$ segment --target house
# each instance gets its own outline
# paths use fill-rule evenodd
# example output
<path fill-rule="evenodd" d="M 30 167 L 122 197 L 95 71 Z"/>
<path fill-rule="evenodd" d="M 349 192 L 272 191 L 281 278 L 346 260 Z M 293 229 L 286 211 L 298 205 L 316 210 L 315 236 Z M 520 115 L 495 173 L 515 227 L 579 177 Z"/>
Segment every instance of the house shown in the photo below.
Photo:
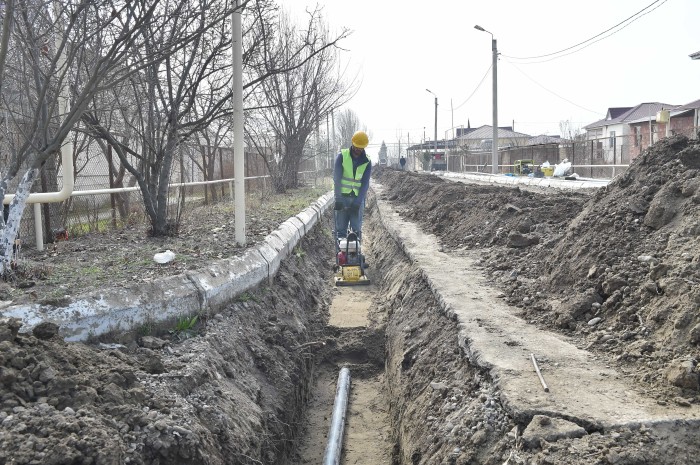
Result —
<path fill-rule="evenodd" d="M 592 123 L 585 127 L 587 134 L 587 140 L 600 139 L 606 137 L 605 129 L 609 126 L 617 125 L 616 123 L 620 117 L 633 108 L 634 107 L 613 107 L 609 108 L 604 119 Z"/>
<path fill-rule="evenodd" d="M 669 123 L 657 122 L 657 114 L 632 120 L 628 122 L 632 136 L 632 146 L 630 150 L 630 159 L 634 159 L 636 156 L 640 155 L 643 150 L 655 142 L 660 138 L 669 136 L 675 134 L 684 134 L 692 138 L 696 138 L 699 123 L 700 99 L 685 105 L 678 106 L 671 108 L 665 108 L 670 111 L 669 118 Z"/>
<path fill-rule="evenodd" d="M 630 122 L 645 121 L 649 123 L 647 130 L 651 129 L 652 139 L 657 131 L 655 120 L 657 112 L 663 109 L 673 109 L 676 105 L 657 102 L 648 102 L 639 104 L 633 107 L 621 107 L 609 108 L 605 118 L 585 126 L 587 140 L 595 144 L 594 157 L 603 162 L 615 164 L 620 162 L 627 163 L 633 158 L 632 153 L 638 152 L 632 148 L 641 135 L 630 128 Z"/>
<path fill-rule="evenodd" d="M 544 135 L 539 135 L 529 139 L 525 145 L 528 146 L 551 145 L 559 145 L 565 141 L 558 135 L 554 136 Z"/>
<path fill-rule="evenodd" d="M 490 151 L 493 137 L 493 126 L 488 125 L 484 125 L 468 132 L 457 138 L 457 144 L 462 150 L 477 151 Z M 511 127 L 498 127 L 498 148 L 502 148 L 525 145 L 532 136 L 525 134 L 513 131 Z"/>
<path fill-rule="evenodd" d="M 700 99 L 675 108 L 670 113 L 670 129 L 671 133 L 682 133 L 687 135 L 692 138 L 697 138 L 700 125 Z"/>

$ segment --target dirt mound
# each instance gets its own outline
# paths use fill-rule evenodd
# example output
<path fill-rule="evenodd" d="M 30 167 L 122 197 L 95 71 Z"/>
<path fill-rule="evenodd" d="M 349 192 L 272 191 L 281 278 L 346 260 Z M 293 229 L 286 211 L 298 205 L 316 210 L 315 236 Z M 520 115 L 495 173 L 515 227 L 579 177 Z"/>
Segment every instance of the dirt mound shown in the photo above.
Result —
<path fill-rule="evenodd" d="M 570 284 L 579 291 L 594 290 L 602 299 L 601 309 L 594 314 L 621 328 L 633 330 L 641 325 L 654 334 L 659 346 L 684 352 L 700 341 L 700 326 L 696 326 L 700 299 L 700 256 L 698 252 L 700 243 L 700 144 L 679 136 L 658 143 L 637 160 L 625 173 L 614 180 L 608 187 L 597 192 L 585 209 L 569 226 L 565 236 L 546 258 L 545 267 L 554 287 Z M 562 322 L 571 325 L 573 321 L 564 317 Z"/>
<path fill-rule="evenodd" d="M 438 236 L 445 247 L 473 250 L 495 283 L 503 288 L 505 300 L 522 309 L 522 316 L 531 322 L 574 335 L 581 345 L 609 359 L 659 397 L 659 402 L 698 402 L 698 371 L 700 326 L 700 143 L 678 136 L 657 143 L 608 186 L 593 194 L 529 190 L 458 183 L 415 174 L 390 170 L 377 171 L 377 176 L 402 214 Z"/>
<path fill-rule="evenodd" d="M 385 170 L 377 177 L 389 190 L 388 199 L 396 202 L 395 206 L 409 219 L 419 223 L 430 232 L 439 236 L 443 245 L 453 248 L 470 247 L 507 246 L 518 249 L 549 240 L 562 232 L 571 217 L 579 213 L 588 197 L 578 193 L 558 193 L 552 196 L 544 192 L 538 193 L 518 188 L 456 183 L 431 176 L 423 176 L 412 173 Z"/>
<path fill-rule="evenodd" d="M 503 465 L 558 464 L 584 465 L 594 463 L 606 464 L 697 463 L 697 442 L 693 427 L 680 423 L 652 428 L 637 425 L 601 430 L 591 425 L 586 428 L 562 418 L 537 415 L 533 418 L 514 418 L 503 404 L 502 394 L 488 371 L 471 364 L 469 342 L 461 340 L 459 322 L 433 292 L 424 272 L 403 253 L 402 246 L 394 241 L 392 232 L 382 228 L 377 209 L 371 209 L 365 225 L 370 231 L 373 271 L 384 275 L 373 319 L 386 328 L 386 372 L 389 408 L 395 441 L 394 462 L 420 464 L 472 464 Z M 529 389 L 522 393 L 528 397 Z"/>

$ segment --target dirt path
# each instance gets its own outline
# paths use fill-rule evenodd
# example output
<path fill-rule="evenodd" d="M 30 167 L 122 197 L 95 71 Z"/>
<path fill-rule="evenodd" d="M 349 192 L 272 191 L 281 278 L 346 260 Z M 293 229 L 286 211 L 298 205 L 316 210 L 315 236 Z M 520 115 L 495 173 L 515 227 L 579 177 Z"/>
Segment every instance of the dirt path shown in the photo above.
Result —
<path fill-rule="evenodd" d="M 337 287 L 334 295 L 334 299 L 331 307 L 330 314 L 329 325 L 341 328 L 366 327 L 368 324 L 368 312 L 376 289 L 372 285 L 364 287 Z"/>
<path fill-rule="evenodd" d="M 338 339 L 346 339 L 338 345 L 348 347 L 333 355 L 333 359 L 320 366 L 315 385 L 312 390 L 299 450 L 299 464 L 322 464 L 325 450 L 339 367 L 350 366 L 351 376 L 351 386 L 345 430 L 345 437 L 341 463 L 346 464 L 378 465 L 391 463 L 391 440 L 389 422 L 384 395 L 383 375 L 375 369 L 367 369 L 360 364 L 364 361 L 358 354 L 363 346 L 362 335 L 368 325 L 368 313 L 377 289 L 373 285 L 357 287 L 342 287 L 336 288 L 330 310 L 329 326 L 331 330 L 339 334 Z"/>

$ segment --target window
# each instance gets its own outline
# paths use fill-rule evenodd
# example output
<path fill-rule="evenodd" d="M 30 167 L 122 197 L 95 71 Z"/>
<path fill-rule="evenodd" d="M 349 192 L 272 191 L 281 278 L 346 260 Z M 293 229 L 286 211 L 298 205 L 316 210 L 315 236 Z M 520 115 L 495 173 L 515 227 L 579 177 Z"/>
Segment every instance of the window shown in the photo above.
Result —
<path fill-rule="evenodd" d="M 615 131 L 610 131 L 609 136 L 609 147 L 611 148 L 615 146 Z"/>
<path fill-rule="evenodd" d="M 641 132 L 639 127 L 634 127 L 634 145 L 635 147 L 639 147 L 641 143 Z"/>

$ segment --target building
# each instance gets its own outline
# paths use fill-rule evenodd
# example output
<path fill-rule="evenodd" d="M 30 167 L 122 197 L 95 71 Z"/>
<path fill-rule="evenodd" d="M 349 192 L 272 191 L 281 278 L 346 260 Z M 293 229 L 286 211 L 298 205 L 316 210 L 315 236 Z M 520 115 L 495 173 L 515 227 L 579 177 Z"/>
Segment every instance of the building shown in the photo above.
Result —
<path fill-rule="evenodd" d="M 457 138 L 457 145 L 461 150 L 476 151 L 492 151 L 493 127 L 489 125 L 484 125 L 465 133 Z M 499 127 L 497 135 L 498 139 L 498 149 L 504 148 L 522 146 L 530 140 L 532 136 L 526 134 L 513 131 L 511 127 Z"/>
<path fill-rule="evenodd" d="M 700 125 L 700 99 L 687 104 L 671 108 L 667 108 L 669 111 L 669 119 L 668 123 L 657 121 L 658 113 L 653 115 L 632 120 L 628 122 L 632 136 L 631 138 L 630 160 L 641 154 L 644 149 L 658 140 L 659 138 L 666 137 L 676 134 L 684 134 L 689 137 L 696 138 L 698 129 Z"/>
<path fill-rule="evenodd" d="M 594 158 L 604 163 L 623 164 L 628 163 L 638 151 L 633 148 L 635 142 L 640 136 L 630 124 L 632 122 L 645 121 L 649 123 L 648 128 L 651 132 L 652 143 L 657 130 L 655 119 L 658 112 L 665 109 L 669 110 L 676 107 L 676 105 L 658 102 L 645 102 L 632 107 L 619 107 L 609 108 L 605 118 L 585 126 L 587 140 L 594 144 Z"/>

